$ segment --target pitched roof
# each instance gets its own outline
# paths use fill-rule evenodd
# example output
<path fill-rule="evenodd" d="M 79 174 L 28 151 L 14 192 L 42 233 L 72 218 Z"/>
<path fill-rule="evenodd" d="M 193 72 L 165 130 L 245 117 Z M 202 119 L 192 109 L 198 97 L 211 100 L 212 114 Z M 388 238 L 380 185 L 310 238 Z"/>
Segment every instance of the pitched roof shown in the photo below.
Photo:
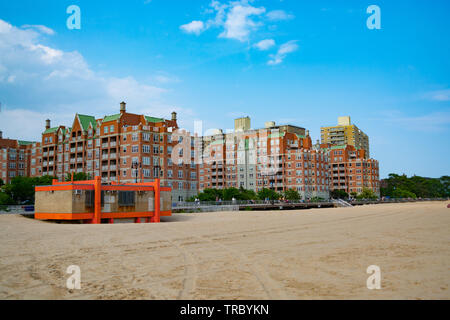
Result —
<path fill-rule="evenodd" d="M 21 145 L 29 145 L 34 143 L 35 142 L 25 141 L 18 140 L 18 144 Z"/>
<path fill-rule="evenodd" d="M 105 122 L 114 121 L 120 119 L 121 115 L 122 114 L 113 114 L 115 115 L 105 116 L 102 122 L 104 123 Z"/>
<path fill-rule="evenodd" d="M 83 131 L 87 131 L 89 127 L 89 124 L 93 124 L 92 125 L 95 130 L 96 124 L 95 117 L 87 115 L 85 115 L 77 114 L 78 116 L 79 121 Z"/>
<path fill-rule="evenodd" d="M 348 146 L 346 145 L 335 145 L 337 146 L 333 146 L 329 149 L 331 150 L 342 149 L 344 149 Z"/>
<path fill-rule="evenodd" d="M 146 121 L 149 122 L 154 123 L 158 123 L 165 122 L 165 120 L 161 118 L 157 118 L 148 116 L 145 116 Z"/>
<path fill-rule="evenodd" d="M 278 138 L 283 137 L 285 136 L 285 132 L 277 132 L 279 133 L 274 133 L 269 135 L 269 138 Z"/>
<path fill-rule="evenodd" d="M 55 128 L 51 128 L 44 131 L 43 134 L 56 133 L 59 128 L 60 127 L 53 127 Z"/>

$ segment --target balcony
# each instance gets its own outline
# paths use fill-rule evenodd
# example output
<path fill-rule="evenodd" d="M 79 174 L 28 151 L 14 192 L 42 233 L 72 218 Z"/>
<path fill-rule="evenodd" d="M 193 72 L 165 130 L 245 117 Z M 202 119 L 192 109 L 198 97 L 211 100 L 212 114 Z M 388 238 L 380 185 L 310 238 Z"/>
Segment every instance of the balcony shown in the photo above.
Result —
<path fill-rule="evenodd" d="M 116 147 L 117 143 L 115 142 L 110 142 L 110 147 Z"/>
<path fill-rule="evenodd" d="M 102 148 L 108 148 L 108 143 L 103 143 L 102 146 Z"/>
<path fill-rule="evenodd" d="M 109 155 L 107 154 L 103 154 L 102 157 L 103 160 L 108 160 L 109 159 Z"/>
<path fill-rule="evenodd" d="M 50 151 L 49 154 L 49 156 L 54 156 L 54 151 Z"/>
<path fill-rule="evenodd" d="M 75 153 L 76 152 L 76 148 L 72 148 L 70 149 L 71 153 Z"/>
<path fill-rule="evenodd" d="M 77 162 L 80 163 L 84 162 L 83 161 L 83 158 L 77 158 Z"/>
<path fill-rule="evenodd" d="M 113 159 L 117 157 L 117 154 L 115 153 L 111 153 L 110 156 L 111 159 Z"/>
<path fill-rule="evenodd" d="M 78 147 L 77 150 L 78 152 L 82 152 L 83 151 L 83 147 Z"/>
<path fill-rule="evenodd" d="M 70 163 L 75 163 L 76 158 L 75 160 L 75 158 L 71 158 L 70 161 Z"/>
<path fill-rule="evenodd" d="M 116 165 L 110 165 L 109 169 L 111 170 L 109 171 L 116 171 L 117 167 Z"/>
<path fill-rule="evenodd" d="M 78 173 L 83 173 L 84 172 L 82 168 L 80 168 L 75 171 Z"/>
<path fill-rule="evenodd" d="M 102 171 L 109 171 L 109 167 L 107 166 L 102 166 Z"/>

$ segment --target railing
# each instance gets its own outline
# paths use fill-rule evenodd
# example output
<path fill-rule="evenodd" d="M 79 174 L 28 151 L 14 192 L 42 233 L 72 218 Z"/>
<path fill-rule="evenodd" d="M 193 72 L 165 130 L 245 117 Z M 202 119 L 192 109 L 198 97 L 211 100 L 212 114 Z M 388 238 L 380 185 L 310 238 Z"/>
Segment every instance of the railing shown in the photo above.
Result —
<path fill-rule="evenodd" d="M 254 206 L 277 205 L 286 205 L 315 204 L 329 205 L 338 203 L 343 205 L 345 203 L 347 207 L 349 206 L 369 204 L 379 204 L 417 202 L 432 201 L 448 201 L 450 199 L 440 198 L 425 198 L 421 199 L 395 199 L 373 200 L 352 200 L 346 201 L 339 199 L 334 199 L 315 202 L 308 200 L 282 201 L 284 200 L 253 200 L 243 201 L 239 200 L 231 201 L 211 201 L 189 202 L 177 202 L 173 203 L 173 209 L 185 209 L 202 207 L 207 206 L 207 207 L 216 206 L 241 206 L 250 205 Z"/>
<path fill-rule="evenodd" d="M 0 205 L 0 214 L 34 214 L 34 205 Z"/>

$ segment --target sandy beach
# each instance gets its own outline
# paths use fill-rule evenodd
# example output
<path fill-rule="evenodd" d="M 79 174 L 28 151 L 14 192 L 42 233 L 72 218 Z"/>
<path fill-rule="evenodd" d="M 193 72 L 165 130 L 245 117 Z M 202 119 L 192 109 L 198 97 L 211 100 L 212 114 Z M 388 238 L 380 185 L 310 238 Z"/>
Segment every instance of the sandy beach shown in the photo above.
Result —
<path fill-rule="evenodd" d="M 73 225 L 42 222 L 15 215 L 0 215 L 0 299 L 450 299 L 450 209 L 446 209 L 448 202 L 426 202 L 422 203 L 388 204 L 347 208 L 294 211 L 177 214 L 164 219 L 162 224 Z M 381 267 L 381 290 L 368 290 L 366 270 L 371 264 Z M 68 290 L 66 268 L 71 265 L 78 265 L 81 271 L 81 290 Z"/>

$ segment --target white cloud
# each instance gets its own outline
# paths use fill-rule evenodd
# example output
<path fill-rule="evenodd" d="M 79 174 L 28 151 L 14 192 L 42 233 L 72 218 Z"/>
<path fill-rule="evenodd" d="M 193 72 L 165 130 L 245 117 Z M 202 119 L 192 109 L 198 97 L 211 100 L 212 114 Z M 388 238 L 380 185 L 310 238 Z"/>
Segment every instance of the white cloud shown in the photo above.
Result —
<path fill-rule="evenodd" d="M 130 76 L 121 78 L 101 75 L 92 69 L 81 54 L 75 51 L 69 52 L 45 45 L 41 41 L 42 33 L 36 31 L 36 28 L 18 28 L 0 19 L 0 101 L 2 105 L 2 110 L 0 114 L 0 128 L 11 136 L 15 134 L 22 139 L 39 139 L 43 126 L 45 118 L 52 118 L 52 124 L 56 125 L 60 124 L 71 125 L 75 113 L 91 114 L 97 117 L 117 112 L 121 101 L 126 101 L 130 112 L 141 113 L 145 110 L 146 114 L 162 117 L 169 117 L 172 110 L 180 110 L 180 119 L 185 111 L 175 106 L 170 106 L 165 103 L 163 97 L 170 90 L 160 88 L 138 80 Z M 22 122 L 21 117 L 27 119 Z M 21 131 L 16 129 L 20 126 Z"/>
<path fill-rule="evenodd" d="M 275 41 L 272 39 L 265 39 L 255 44 L 254 47 L 258 48 L 259 50 L 264 51 L 268 50 L 274 46 L 275 46 Z"/>
<path fill-rule="evenodd" d="M 288 42 L 281 45 L 276 54 L 270 55 L 270 59 L 268 62 L 269 65 L 277 65 L 282 63 L 288 54 L 297 51 L 299 47 L 297 43 L 299 41 L 295 40 L 293 40 Z"/>
<path fill-rule="evenodd" d="M 294 15 L 286 13 L 285 11 L 281 10 L 275 10 L 268 12 L 266 15 L 269 20 L 274 21 L 289 20 L 294 19 Z"/>
<path fill-rule="evenodd" d="M 244 42 L 250 39 L 251 33 L 264 26 L 264 23 L 268 21 L 278 21 L 291 19 L 295 17 L 282 10 L 275 10 L 271 11 L 265 15 L 266 11 L 266 7 L 256 7 L 252 5 L 253 0 L 240 0 L 230 1 L 226 3 L 222 3 L 216 0 L 212 0 L 208 9 L 204 10 L 204 14 L 211 14 L 216 15 L 204 23 L 201 21 L 194 21 L 180 27 L 185 32 L 198 34 L 211 28 L 218 28 L 222 29 L 219 35 L 220 38 L 232 39 Z"/>
<path fill-rule="evenodd" d="M 432 91 L 427 93 L 423 95 L 423 98 L 434 101 L 450 101 L 450 89 L 445 89 L 447 90 L 442 90 Z"/>
<path fill-rule="evenodd" d="M 390 110 L 389 112 L 383 112 L 384 117 L 379 120 L 389 123 L 396 126 L 400 126 L 406 129 L 411 131 L 426 132 L 435 132 L 448 131 L 450 128 L 450 112 L 434 112 L 427 114 L 416 116 L 409 116 L 402 113 L 394 110 Z"/>
<path fill-rule="evenodd" d="M 200 34 L 205 30 L 205 26 L 203 22 L 201 21 L 191 21 L 193 22 L 180 26 L 180 29 L 187 33 L 192 33 L 198 35 Z"/>
<path fill-rule="evenodd" d="M 265 7 L 257 8 L 250 5 L 243 5 L 240 3 L 237 4 L 235 3 L 227 15 L 227 18 L 224 24 L 224 31 L 218 36 L 222 38 L 234 39 L 238 40 L 242 42 L 248 40 L 249 35 L 251 31 L 257 28 L 260 24 L 254 21 L 249 17 L 253 16 L 257 16 L 262 14 L 266 11 Z"/>
<path fill-rule="evenodd" d="M 52 29 L 43 25 L 24 25 L 20 28 L 27 29 L 34 29 L 42 33 L 49 35 L 54 35 L 55 33 L 56 32 Z"/>

